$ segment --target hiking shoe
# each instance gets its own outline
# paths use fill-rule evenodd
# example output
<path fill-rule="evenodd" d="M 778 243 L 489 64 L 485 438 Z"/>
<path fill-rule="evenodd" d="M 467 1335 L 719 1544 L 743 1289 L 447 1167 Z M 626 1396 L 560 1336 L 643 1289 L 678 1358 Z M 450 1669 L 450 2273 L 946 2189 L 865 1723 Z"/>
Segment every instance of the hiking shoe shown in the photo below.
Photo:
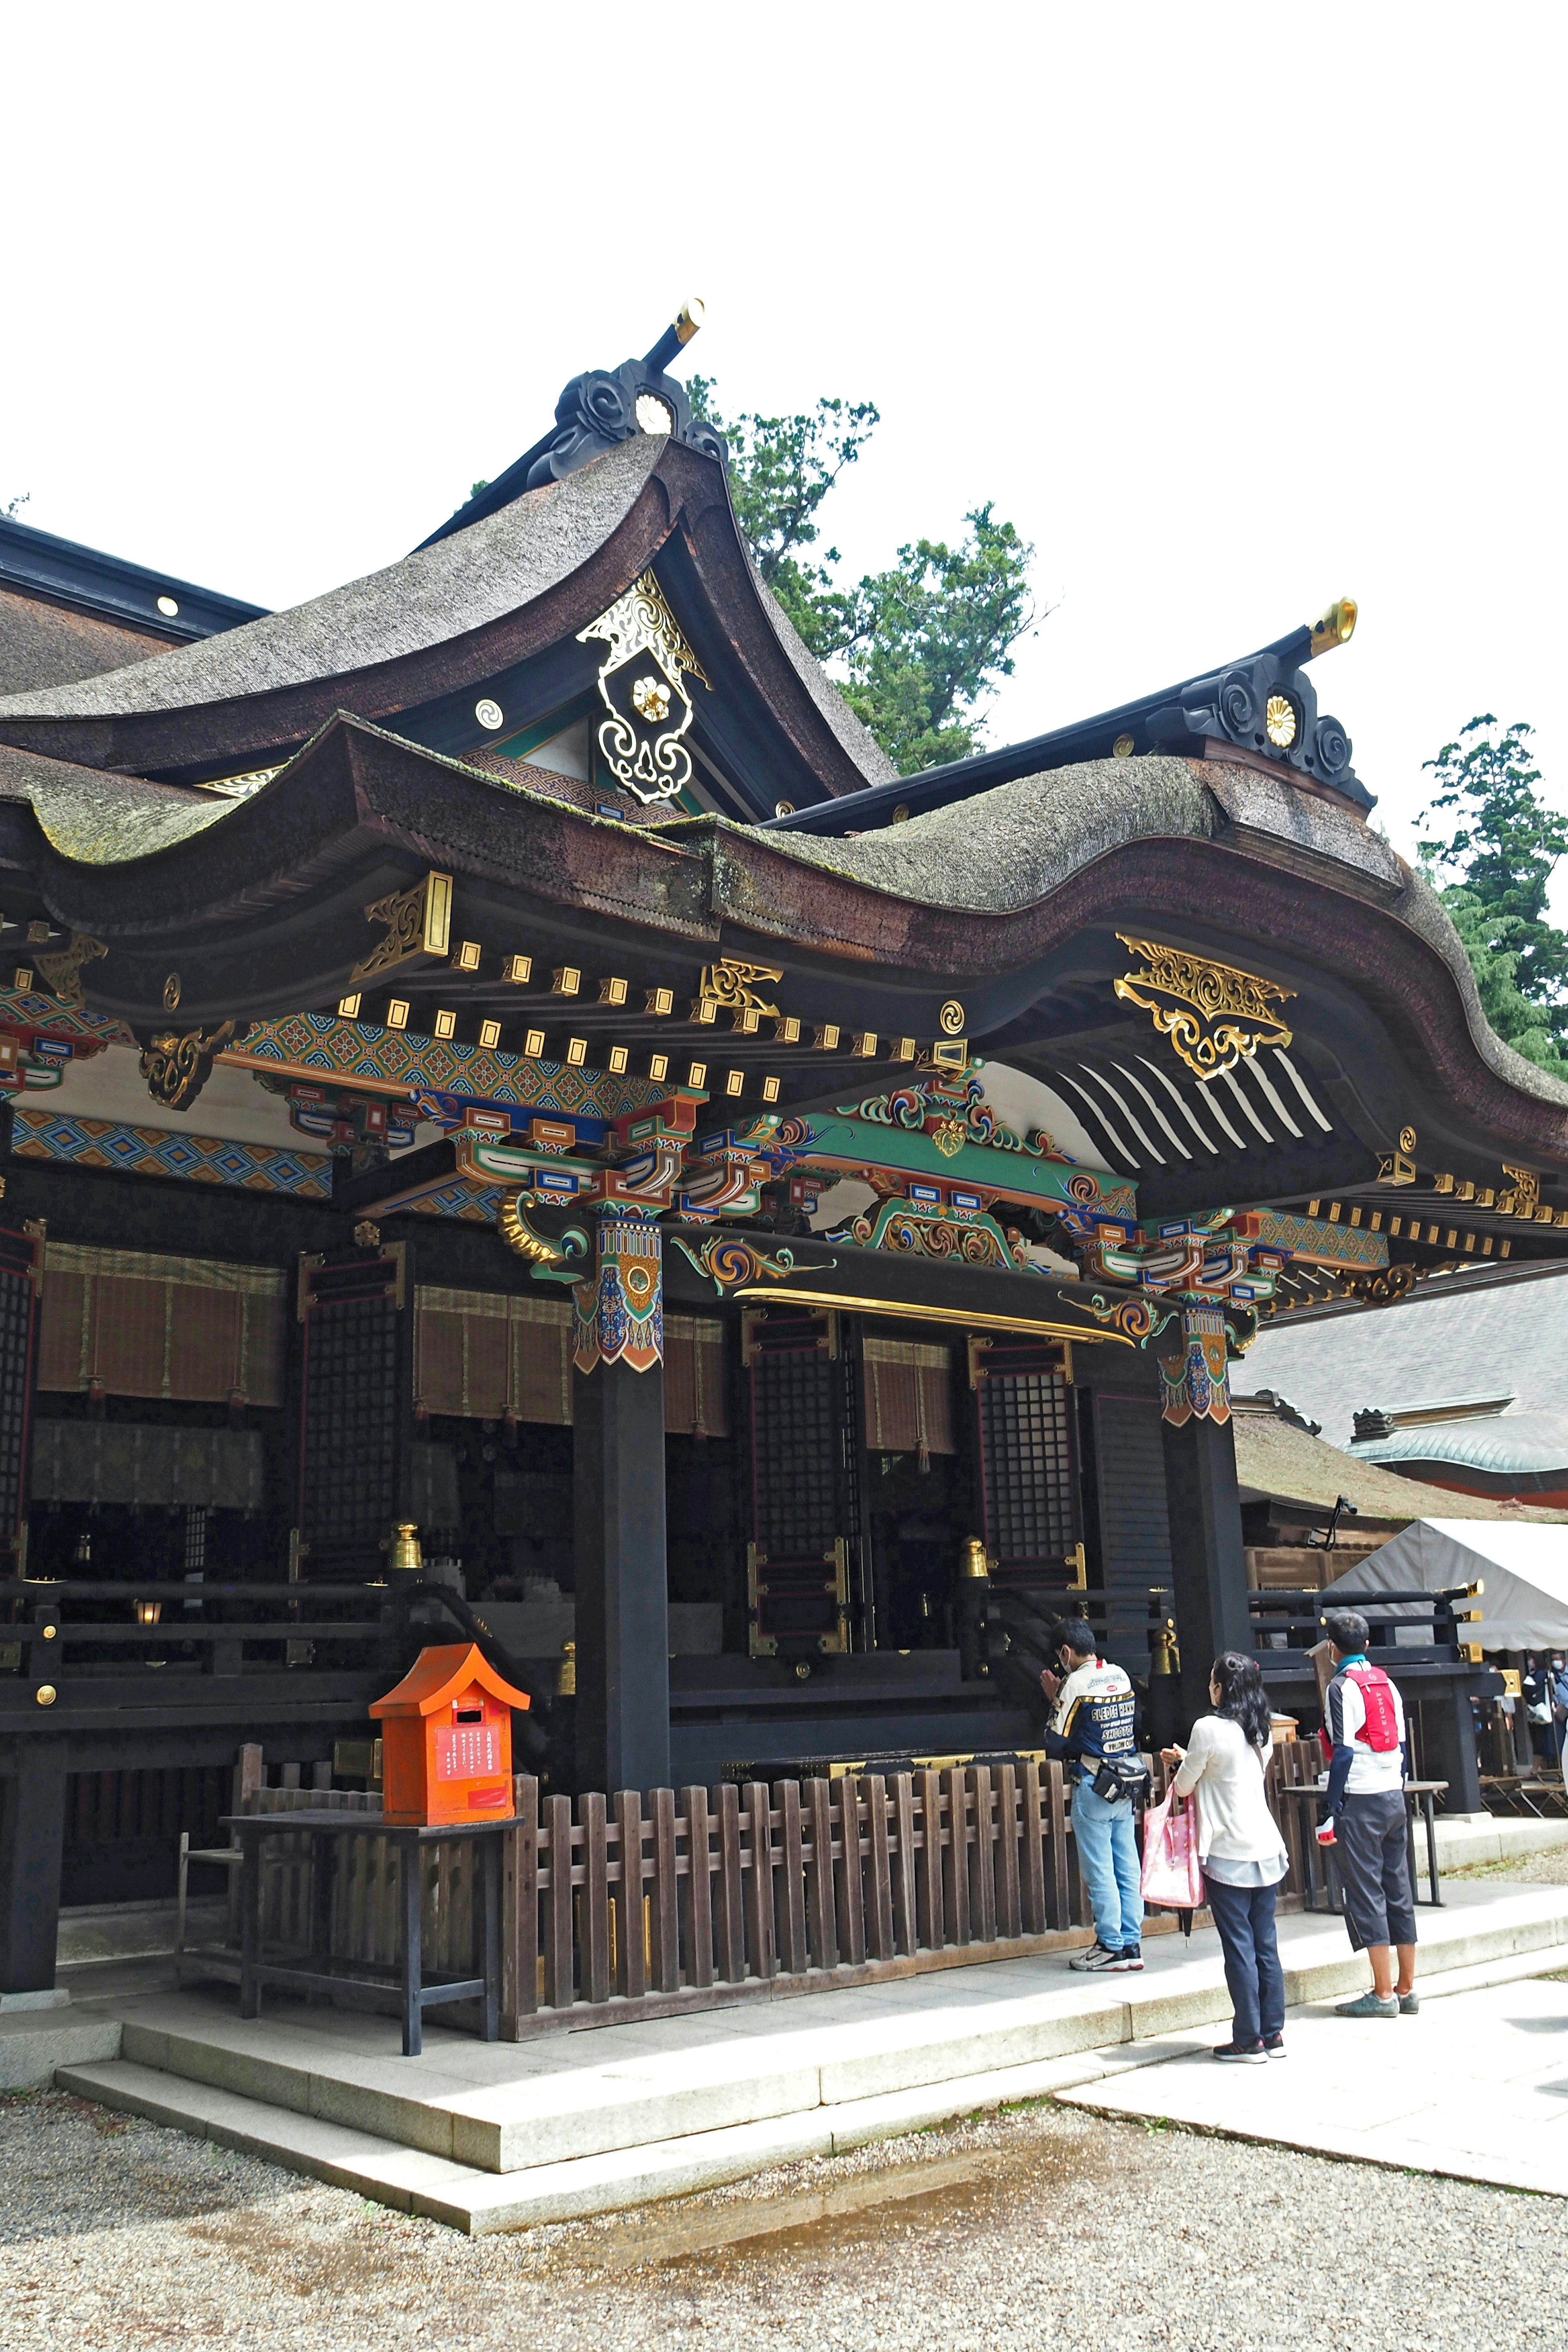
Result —
<path fill-rule="evenodd" d="M 1396 2019 L 1401 2012 L 1401 2005 L 1396 1997 L 1383 2000 L 1373 1991 L 1368 1991 L 1354 2000 L 1336 2006 L 1336 2013 L 1344 2017 Z"/>
<path fill-rule="evenodd" d="M 1220 2063 L 1237 2063 L 1264 2064 L 1268 2062 L 1262 2042 L 1240 2045 L 1234 2042 L 1215 2047 L 1211 2055 Z"/>
<path fill-rule="evenodd" d="M 1123 1948 L 1121 1956 L 1122 1967 L 1125 1970 L 1131 1972 L 1142 1972 L 1144 1967 L 1140 1945 L 1131 1945 Z"/>
<path fill-rule="evenodd" d="M 1414 2015 L 1419 2013 L 1420 2004 L 1419 1996 L 1412 1990 L 1408 1992 L 1397 1995 L 1399 2012 L 1403 2015 Z"/>
<path fill-rule="evenodd" d="M 1092 1971 L 1121 1970 L 1128 1965 L 1121 1950 L 1109 1948 L 1097 1942 L 1087 1949 L 1074 1954 L 1068 1958 L 1069 1969 L 1080 1971 Z"/>
<path fill-rule="evenodd" d="M 1284 2059 L 1288 2054 L 1282 2032 L 1263 2038 L 1262 2045 L 1266 2057 L 1269 2059 Z"/>

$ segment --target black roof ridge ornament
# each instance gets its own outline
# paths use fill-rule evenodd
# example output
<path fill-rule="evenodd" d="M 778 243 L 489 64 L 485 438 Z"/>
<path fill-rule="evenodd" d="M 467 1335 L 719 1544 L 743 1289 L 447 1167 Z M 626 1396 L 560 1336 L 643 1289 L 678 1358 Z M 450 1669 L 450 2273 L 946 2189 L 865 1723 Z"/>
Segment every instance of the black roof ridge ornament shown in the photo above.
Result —
<path fill-rule="evenodd" d="M 629 358 L 613 371 L 590 369 L 571 379 L 558 398 L 553 428 L 419 544 L 427 547 L 493 514 L 528 491 L 555 481 L 638 434 L 665 434 L 726 466 L 728 446 L 709 423 L 693 416 L 686 388 L 667 370 L 704 323 L 705 305 L 693 296 L 683 306 L 642 359 Z"/>
<path fill-rule="evenodd" d="M 1319 712 L 1315 689 L 1303 673 L 1307 664 L 1351 640 L 1359 614 L 1355 599 L 1341 596 L 1314 622 L 1303 624 L 1252 654 L 1145 697 L 1053 730 L 765 822 L 766 829 L 822 835 L 869 829 L 956 803 L 1024 776 L 1073 763 L 1163 751 L 1204 756 L 1205 746 L 1233 747 L 1248 763 L 1280 768 L 1288 781 L 1328 791 L 1365 816 L 1376 800 L 1352 772 L 1351 741 L 1338 719 Z"/>

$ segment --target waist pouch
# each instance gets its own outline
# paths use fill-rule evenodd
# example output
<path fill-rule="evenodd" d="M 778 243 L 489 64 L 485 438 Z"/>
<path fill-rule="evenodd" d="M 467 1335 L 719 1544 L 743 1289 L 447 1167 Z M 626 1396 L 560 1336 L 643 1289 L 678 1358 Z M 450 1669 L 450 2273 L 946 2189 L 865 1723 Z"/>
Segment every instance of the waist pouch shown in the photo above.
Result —
<path fill-rule="evenodd" d="M 1151 1786 L 1149 1771 L 1134 1759 L 1105 1758 L 1100 1759 L 1090 1784 L 1094 1793 L 1110 1802 L 1145 1797 Z"/>

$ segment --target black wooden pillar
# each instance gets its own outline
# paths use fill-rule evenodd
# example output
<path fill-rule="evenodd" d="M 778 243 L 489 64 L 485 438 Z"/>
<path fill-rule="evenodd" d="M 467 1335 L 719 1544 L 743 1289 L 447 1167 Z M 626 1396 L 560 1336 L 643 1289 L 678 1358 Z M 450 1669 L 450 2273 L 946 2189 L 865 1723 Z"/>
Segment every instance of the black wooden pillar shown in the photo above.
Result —
<path fill-rule="evenodd" d="M 1181 1710 L 1184 1731 L 1198 1715 L 1211 1710 L 1207 1679 L 1214 1656 L 1226 1648 L 1250 1654 L 1254 1648 L 1247 1605 L 1246 1567 L 1232 1423 L 1194 1417 L 1182 1425 L 1162 1424 L 1178 1644 L 1182 1660 Z"/>
<path fill-rule="evenodd" d="M 44 1992 L 54 1988 L 62 1864 L 68 1742 L 56 1734 L 23 1737 L 16 1744 L 14 1774 L 3 1784 L 3 1808 L 0 1811 L 0 1994 Z"/>
<path fill-rule="evenodd" d="M 580 1789 L 612 1792 L 625 1788 L 643 1790 L 670 1785 L 668 1622 L 667 1584 L 664 1376 L 662 1363 L 640 1372 L 617 1360 L 574 1376 L 577 1777 Z"/>

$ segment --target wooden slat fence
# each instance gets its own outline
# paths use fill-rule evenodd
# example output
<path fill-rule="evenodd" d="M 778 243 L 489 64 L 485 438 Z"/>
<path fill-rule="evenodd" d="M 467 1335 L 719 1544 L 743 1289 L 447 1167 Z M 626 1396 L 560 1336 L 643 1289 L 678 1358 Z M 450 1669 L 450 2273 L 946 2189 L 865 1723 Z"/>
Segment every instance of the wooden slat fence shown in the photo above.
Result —
<path fill-rule="evenodd" d="M 546 1793 L 530 1775 L 515 1779 L 516 1817 L 503 1848 L 503 2032 L 515 2039 L 585 2024 L 843 1986 L 1067 1946 L 1085 1924 L 1063 1768 L 1026 1759 L 1017 1763 L 795 1781 L 563 1796 Z M 285 1768 L 285 1786 L 265 1787 L 257 1760 L 235 1797 L 246 1811 L 333 1806 L 366 1812 L 366 1833 L 342 1843 L 331 1923 L 331 1953 L 344 1961 L 392 1969 L 399 1956 L 400 1859 L 374 1832 L 376 1796 L 302 1785 L 299 1768 Z M 472 1965 L 474 1849 L 458 1842 L 431 1850 L 423 1895 L 425 1951 L 431 1973 L 466 1973 Z M 310 1935 L 311 1848 L 304 1838 L 266 1846 L 262 1932 L 268 1944 L 304 1950 Z M 1300 1907 L 1303 1819 L 1276 1790 L 1316 1781 L 1321 1758 L 1316 1742 L 1277 1746 L 1267 1781 L 1290 1855 L 1281 1907 Z M 1156 1795 L 1168 1776 L 1153 1762 Z"/>
<path fill-rule="evenodd" d="M 1061 1767 L 1016 1764 L 774 1783 L 583 1796 L 575 1805 L 521 1775 L 504 1867 L 505 2031 L 518 2037 L 584 2022 L 584 2008 L 649 2014 L 779 1991 L 803 1991 L 1056 1946 L 1077 1923 L 1077 1878 Z"/>

